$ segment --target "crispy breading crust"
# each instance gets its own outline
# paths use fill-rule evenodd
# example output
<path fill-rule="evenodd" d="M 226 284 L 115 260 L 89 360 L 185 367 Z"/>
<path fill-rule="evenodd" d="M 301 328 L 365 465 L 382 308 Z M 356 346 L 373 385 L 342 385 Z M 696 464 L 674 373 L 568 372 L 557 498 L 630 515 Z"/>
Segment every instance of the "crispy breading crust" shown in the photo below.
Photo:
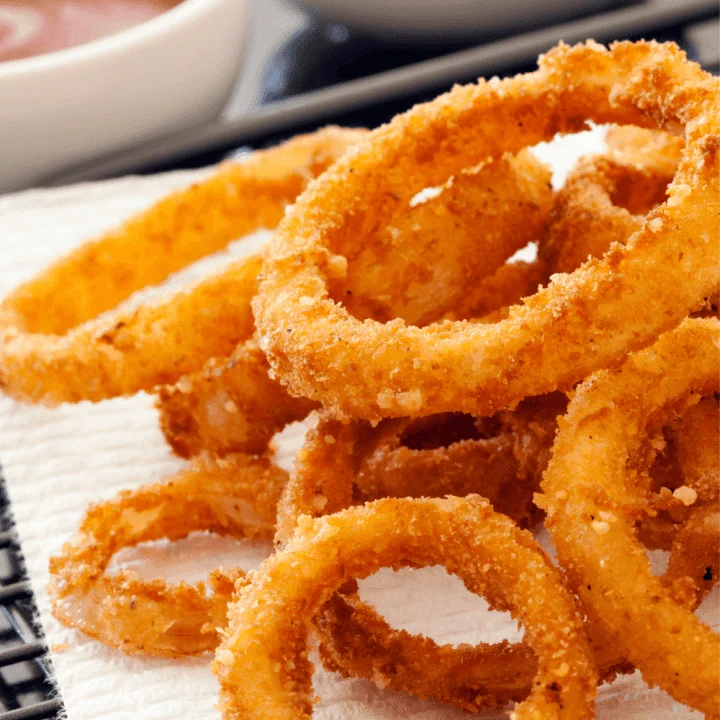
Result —
<path fill-rule="evenodd" d="M 232 595 L 234 582 L 245 574 L 240 569 L 216 570 L 209 578 L 211 593 L 207 595 L 205 585 L 170 584 L 161 579 L 146 581 L 127 569 L 111 575 L 104 572 L 114 554 L 122 548 L 157 539 L 177 540 L 195 531 L 211 531 L 240 538 L 272 537 L 278 498 L 288 476 L 268 459 L 234 455 L 222 460 L 200 457 L 195 459 L 190 467 L 163 482 L 120 493 L 116 498 L 90 507 L 77 533 L 50 562 L 51 582 L 49 588 L 55 617 L 69 627 L 74 627 L 105 644 L 131 654 L 177 657 L 197 654 L 214 649 L 218 642 L 217 628 L 225 625 L 226 606 Z"/>
<path fill-rule="evenodd" d="M 285 208 L 303 188 L 367 132 L 330 127 L 310 135 L 300 136 L 270 150 L 254 153 L 245 161 L 224 164 L 212 177 L 167 197 L 99 240 L 87 243 L 14 291 L 0 306 L 0 389 L 18 399 L 49 404 L 101 399 L 133 393 L 177 380 L 181 375 L 198 370 L 209 357 L 227 355 L 254 332 L 249 301 L 255 291 L 260 262 L 258 257 L 234 264 L 230 269 L 167 301 L 139 308 L 133 313 L 116 313 L 94 320 L 97 315 L 111 309 L 142 287 L 160 282 L 192 262 L 227 246 L 231 241 L 260 228 L 272 228 L 282 219 Z"/>
<path fill-rule="evenodd" d="M 271 720 L 308 718 L 312 715 L 311 666 L 307 653 L 309 622 L 336 590 L 350 579 L 365 577 L 384 566 L 396 568 L 442 565 L 462 579 L 470 591 L 484 595 L 492 607 L 510 611 L 525 629 L 527 642 L 538 656 L 538 671 L 529 697 L 512 712 L 513 720 L 527 720 L 540 717 L 573 720 L 593 719 L 597 677 L 578 611 L 562 577 L 526 531 L 519 530 L 508 518 L 493 512 L 488 502 L 476 495 L 464 498 L 380 500 L 317 519 L 302 518 L 292 539 L 282 551 L 268 559 L 241 589 L 228 610 L 229 624 L 212 666 L 221 683 L 221 709 L 225 720 Z"/>
<path fill-rule="evenodd" d="M 384 417 L 457 411 L 484 416 L 525 397 L 567 387 L 595 369 L 621 361 L 628 351 L 644 346 L 702 304 L 718 285 L 717 219 L 720 202 L 720 80 L 705 73 L 672 44 L 620 42 L 607 49 L 592 42 L 570 48 L 562 45 L 541 58 L 538 72 L 461 87 L 395 118 L 356 146 L 300 197 L 279 227 L 270 246 L 260 290 L 253 302 L 260 343 L 276 373 L 291 393 L 316 399 L 339 412 L 375 421 Z M 418 329 L 397 319 L 386 323 L 357 319 L 328 297 L 328 288 L 348 261 L 337 253 L 351 237 L 364 243 L 367 225 L 381 224 L 423 187 L 441 184 L 473 158 L 497 157 L 561 133 L 580 130 L 587 119 L 685 130 L 686 147 L 667 202 L 649 213 L 641 229 L 623 246 L 614 246 L 603 258 L 586 263 L 571 275 L 557 275 L 549 286 L 510 311 L 509 318 L 493 325 L 445 322 Z"/>
<path fill-rule="evenodd" d="M 716 634 L 673 596 L 653 574 L 647 555 L 634 533 L 634 523 L 649 503 L 630 461 L 641 450 L 644 437 L 687 404 L 719 390 L 720 320 L 690 319 L 657 340 L 650 348 L 631 355 L 619 369 L 596 372 L 579 387 L 561 424 L 537 502 L 547 511 L 546 525 L 557 548 L 558 557 L 590 618 L 651 683 L 659 685 L 681 702 L 714 716 L 720 706 L 717 670 L 720 665 L 720 647 Z"/>

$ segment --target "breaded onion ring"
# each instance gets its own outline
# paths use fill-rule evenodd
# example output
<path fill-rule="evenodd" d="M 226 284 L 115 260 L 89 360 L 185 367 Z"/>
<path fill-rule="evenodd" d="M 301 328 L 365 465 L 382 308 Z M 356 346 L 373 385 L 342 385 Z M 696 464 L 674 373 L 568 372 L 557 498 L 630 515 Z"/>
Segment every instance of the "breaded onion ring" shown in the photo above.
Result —
<path fill-rule="evenodd" d="M 86 322 L 64 335 L 29 334 L 11 329 L 0 331 L 0 390 L 16 399 L 53 406 L 62 402 L 99 401 L 107 398 L 133 394 L 141 390 L 150 390 L 158 384 L 173 382 L 181 375 L 199 369 L 210 356 L 228 354 L 240 342 L 250 337 L 255 330 L 249 302 L 257 290 L 257 280 L 262 264 L 261 256 L 251 256 L 204 280 L 188 290 L 179 292 L 169 298 L 144 305 L 127 314 L 115 314 Z"/>
<path fill-rule="evenodd" d="M 237 348 L 229 360 L 210 360 L 200 372 L 185 376 L 174 385 L 158 388 L 157 397 L 161 428 L 169 444 L 179 456 L 189 457 L 205 451 L 221 456 L 235 452 L 255 454 L 264 452 L 272 436 L 287 424 L 304 418 L 318 405 L 312 401 L 291 397 L 279 382 L 268 377 L 269 367 L 264 355 L 254 342 L 248 341 Z"/>
<path fill-rule="evenodd" d="M 616 242 L 624 244 L 641 228 L 646 213 L 664 201 L 667 187 L 675 172 L 665 173 L 648 163 L 641 168 L 630 164 L 623 159 L 612 159 L 607 156 L 594 156 L 582 159 L 569 174 L 563 187 L 557 192 L 544 238 L 540 246 L 539 258 L 551 274 L 557 272 L 572 272 L 590 258 L 599 258 Z M 657 164 L 666 165 L 668 159 L 663 157 Z"/>
<path fill-rule="evenodd" d="M 674 598 L 653 573 L 644 549 L 635 536 L 633 525 L 648 500 L 631 462 L 634 454 L 642 450 L 644 436 L 661 426 L 668 413 L 673 417 L 691 399 L 719 391 L 720 320 L 685 320 L 678 328 L 661 336 L 651 348 L 631 354 L 619 370 L 597 372 L 578 389 L 561 424 L 551 460 L 542 482 L 543 495 L 537 501 L 547 512 L 546 525 L 554 541 L 560 561 L 590 618 L 642 672 L 647 682 L 661 686 L 676 699 L 713 716 L 717 714 L 720 703 L 717 669 L 720 665 L 720 646 L 717 635 Z"/>
<path fill-rule="evenodd" d="M 375 429 L 362 422 L 355 423 L 355 483 L 365 501 L 385 497 L 441 497 L 447 494 L 462 496 L 475 493 L 487 498 L 496 510 L 511 517 L 521 527 L 532 527 L 541 517 L 532 499 L 548 460 L 557 425 L 557 417 L 563 413 L 568 401 L 561 393 L 551 395 L 524 401 L 513 411 L 502 411 L 491 418 L 476 419 L 462 414 L 449 414 L 413 420 L 403 419 L 382 421 Z"/>
<path fill-rule="evenodd" d="M 172 657 L 198 654 L 215 648 L 218 642 L 216 628 L 225 625 L 226 606 L 232 594 L 234 581 L 243 575 L 242 570 L 216 571 L 209 577 L 210 595 L 203 583 L 192 585 L 185 583 L 169 584 L 160 579 L 146 582 L 128 569 L 109 575 L 105 571 L 114 554 L 122 548 L 157 539 L 178 540 L 195 531 L 208 531 L 240 538 L 272 538 L 277 500 L 287 478 L 287 474 L 266 459 L 235 455 L 221 461 L 199 456 L 190 467 L 164 482 L 120 493 L 115 499 L 90 507 L 77 533 L 50 562 L 51 582 L 49 588 L 55 617 L 67 626 L 76 628 L 100 642 L 128 653 Z"/>
<path fill-rule="evenodd" d="M 372 240 L 357 247 L 349 244 L 344 253 L 347 262 L 338 267 L 339 281 L 330 284 L 330 294 L 356 318 L 369 318 L 384 322 L 400 317 L 412 325 L 423 326 L 441 317 L 450 310 L 460 311 L 479 284 L 498 269 L 518 250 L 539 237 L 546 223 L 553 197 L 550 170 L 526 149 L 515 157 L 505 156 L 459 173 L 431 192 L 408 200 L 408 204 L 400 207 L 388 218 L 385 227 L 364 226 L 363 233 L 371 234 Z"/>
<path fill-rule="evenodd" d="M 720 144 L 720 80 L 704 72 L 673 44 L 620 42 L 607 49 L 592 42 L 570 48 L 562 45 L 541 58 L 538 72 L 461 87 L 395 118 L 356 146 L 300 197 L 278 228 L 268 252 L 263 281 L 253 303 L 260 343 L 280 380 L 295 394 L 316 399 L 338 412 L 375 421 L 384 417 L 456 411 L 485 416 L 522 398 L 567 387 L 595 369 L 620 361 L 629 351 L 644 346 L 702 304 L 718 283 L 716 219 L 720 205 L 719 152 Z M 552 284 L 509 312 L 509 318 L 496 324 L 441 323 L 418 329 L 398 319 L 388 322 L 360 321 L 332 300 L 352 255 L 348 242 L 366 243 L 369 229 L 383 223 L 424 187 L 439 185 L 466 166 L 469 158 L 496 157 L 583 127 L 586 119 L 685 130 L 686 149 L 665 203 L 649 213 L 641 229 L 623 246 L 615 246 L 601 259 L 588 262 L 571 275 L 556 275 Z"/>
<path fill-rule="evenodd" d="M 493 512 L 488 502 L 476 495 L 464 498 L 381 500 L 315 520 L 302 517 L 296 531 L 284 550 L 265 561 L 229 607 L 229 624 L 212 666 L 221 683 L 221 709 L 225 720 L 271 720 L 307 718 L 312 715 L 311 666 L 307 652 L 309 622 L 334 592 L 350 579 L 366 577 L 381 567 L 421 567 L 440 564 L 461 578 L 470 591 L 484 595 L 493 607 L 510 611 L 526 631 L 526 641 L 538 655 L 538 671 L 530 695 L 511 715 L 516 720 L 535 718 L 565 718 L 575 720 L 594 718 L 596 673 L 576 605 L 561 576 L 527 532 L 517 529 L 508 518 Z"/>
<path fill-rule="evenodd" d="M 224 164 L 214 175 L 186 190 L 173 193 L 119 228 L 83 246 L 14 291 L 0 306 L 0 387 L 14 398 L 51 405 L 66 401 L 95 400 L 132 393 L 175 380 L 183 374 L 199 369 L 209 357 L 228 355 L 237 344 L 252 335 L 253 325 L 248 303 L 252 296 L 260 261 L 256 258 L 235 264 L 225 272 L 168 301 L 108 317 L 94 319 L 145 286 L 162 282 L 172 273 L 205 256 L 222 249 L 233 240 L 261 228 L 273 228 L 281 219 L 285 209 L 311 180 L 325 170 L 367 131 L 330 127 L 310 135 L 297 137 L 273 149 L 254 153 L 245 161 Z"/>
<path fill-rule="evenodd" d="M 360 421 L 344 424 L 321 412 L 297 456 L 295 467 L 278 505 L 276 544 L 281 547 L 293 533 L 300 516 L 319 517 L 345 509 L 359 498 L 365 500 L 388 496 L 439 496 L 480 491 L 494 504 L 499 502 L 510 515 L 526 519 L 535 481 L 509 477 L 504 463 L 519 467 L 510 447 L 512 439 L 484 441 L 459 441 L 444 447 L 400 453 L 393 442 L 403 421 L 386 421 L 373 430 Z M 504 706 L 511 701 L 520 701 L 528 695 L 537 666 L 535 656 L 526 645 L 503 643 L 458 648 L 392 628 L 375 609 L 359 600 L 356 583 L 350 582 L 324 606 L 316 619 L 320 653 L 324 666 L 347 677 L 360 676 L 397 690 L 452 704 L 464 710 Z M 451 437 L 459 429 L 444 417 L 432 428 L 424 427 L 424 436 L 416 426 L 413 441 L 418 444 L 440 434 Z M 514 479 L 519 487 L 506 499 L 498 490 L 510 487 Z M 499 465 L 503 473 L 500 480 L 492 475 Z M 362 477 L 363 467 L 371 472 L 371 478 Z M 409 465 L 404 469 L 399 463 L 400 459 Z"/>
<path fill-rule="evenodd" d="M 515 274 L 503 273 L 502 263 L 518 249 L 539 236 L 546 221 L 552 199 L 549 170 L 526 150 L 515 158 L 504 157 L 460 174 L 434 195 L 397 213 L 354 258 L 342 292 L 343 303 L 359 315 L 380 318 L 398 314 L 415 323 L 423 324 L 443 314 L 448 308 L 463 305 L 469 297 L 476 297 L 479 310 L 497 310 L 518 297 Z M 307 400 L 293 400 L 277 382 L 267 378 L 267 363 L 261 352 L 241 345 L 230 360 L 212 359 L 203 370 L 159 391 L 161 425 L 169 443 L 183 457 L 205 449 L 220 454 L 231 452 L 262 453 L 270 437 L 288 422 L 303 418 L 318 404 Z M 388 270 L 382 262 L 400 247 L 403 257 Z M 454 240 L 450 249 L 445 241 L 451 234 Z"/>

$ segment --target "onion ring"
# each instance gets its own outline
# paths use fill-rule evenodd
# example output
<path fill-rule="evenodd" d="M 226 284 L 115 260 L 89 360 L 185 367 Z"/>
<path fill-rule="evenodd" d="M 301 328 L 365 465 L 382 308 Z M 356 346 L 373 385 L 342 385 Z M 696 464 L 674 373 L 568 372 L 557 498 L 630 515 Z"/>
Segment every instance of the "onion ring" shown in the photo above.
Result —
<path fill-rule="evenodd" d="M 210 360 L 201 372 L 185 376 L 174 385 L 157 389 L 157 406 L 159 410 L 161 428 L 167 440 L 175 452 L 182 457 L 189 457 L 205 451 L 221 456 L 238 452 L 253 454 L 264 452 L 273 435 L 289 423 L 305 418 L 318 405 L 312 401 L 290 397 L 282 385 L 268 376 L 269 368 L 264 355 L 254 342 L 249 341 L 237 347 L 229 361 Z"/>
<path fill-rule="evenodd" d="M 565 411 L 566 399 L 561 393 L 548 396 L 526 400 L 513 411 L 502 411 L 492 418 L 478 419 L 456 414 L 429 417 L 417 420 L 385 420 L 373 429 L 360 422 L 356 424 L 355 484 L 366 501 L 386 497 L 441 497 L 447 494 L 462 496 L 475 493 L 487 498 L 496 510 L 511 517 L 521 527 L 532 527 L 541 518 L 532 498 L 548 460 L 559 416 Z"/>
<path fill-rule="evenodd" d="M 503 643 L 459 648 L 435 643 L 432 639 L 396 630 L 372 607 L 358 599 L 356 583 L 349 582 L 325 604 L 318 614 L 316 625 L 322 662 L 325 667 L 346 677 L 359 676 L 399 691 L 452 704 L 464 710 L 476 710 L 483 707 L 502 707 L 511 701 L 520 701 L 526 698 L 537 669 L 536 658 L 530 649 L 522 644 Z M 382 443 L 389 432 L 383 425 L 397 426 L 398 421 L 386 421 L 373 431 L 357 421 L 347 425 L 321 412 L 315 426 L 308 431 L 305 444 L 297 456 L 294 469 L 278 503 L 276 545 L 281 548 L 292 535 L 301 517 L 319 517 L 344 510 L 364 494 L 356 485 L 359 479 L 356 469 L 372 451 L 371 440 Z M 416 481 L 425 481 L 452 493 L 463 492 L 469 485 L 482 486 L 484 478 L 458 472 L 451 461 L 436 463 L 437 478 L 416 475 Z M 408 491 L 407 480 L 398 487 L 396 473 L 391 470 L 392 490 Z M 370 497 L 378 499 L 378 487 L 370 487 Z M 429 454 L 437 460 L 433 451 L 421 451 L 419 457 Z M 494 490 L 494 480 L 488 477 L 487 484 Z M 391 437 L 396 435 L 397 427 L 391 427 Z M 388 482 L 375 480 L 387 489 Z"/>
<path fill-rule="evenodd" d="M 199 530 L 242 538 L 272 538 L 277 500 L 288 476 L 267 459 L 236 455 L 220 461 L 199 456 L 190 467 L 164 482 L 121 493 L 115 499 L 90 507 L 77 533 L 50 562 L 51 582 L 49 588 L 55 617 L 68 627 L 74 627 L 100 642 L 128 653 L 168 657 L 193 655 L 214 649 L 218 642 L 216 628 L 225 625 L 226 606 L 232 596 L 234 581 L 243 576 L 242 570 L 214 571 L 210 577 L 211 594 L 206 594 L 205 584 L 169 584 L 162 580 L 143 581 L 132 571 L 124 570 L 112 575 L 105 572 L 112 557 L 121 548 L 157 539 L 177 540 Z"/>
<path fill-rule="evenodd" d="M 353 258 L 352 271 L 342 290 L 343 302 L 359 314 L 384 317 L 397 312 L 421 325 L 477 293 L 473 289 L 478 283 L 483 290 L 477 301 L 493 309 L 505 306 L 516 291 L 517 279 L 493 270 L 522 246 L 539 235 L 545 223 L 552 199 L 549 169 L 526 151 L 514 158 L 506 157 L 458 175 L 435 195 L 398 213 L 384 229 L 376 232 L 375 241 Z M 205 449 L 220 454 L 231 452 L 262 453 L 269 438 L 287 422 L 303 418 L 318 404 L 305 400 L 294 401 L 280 385 L 266 376 L 268 366 L 262 354 L 241 346 L 230 360 L 212 359 L 201 372 L 192 374 L 159 391 L 160 423 L 171 446 L 184 457 Z M 380 262 L 397 247 L 403 247 L 402 263 L 395 263 L 391 273 Z M 450 252 L 443 241 L 451 234 L 455 240 Z"/>
<path fill-rule="evenodd" d="M 336 282 L 330 284 L 330 293 L 356 317 L 385 321 L 400 317 L 413 325 L 422 326 L 439 318 L 448 311 L 461 308 L 482 280 L 491 275 L 518 250 L 539 237 L 546 223 L 553 195 L 550 183 L 550 170 L 527 150 L 514 157 L 505 156 L 459 173 L 419 201 L 417 196 L 392 215 L 381 230 L 369 229 L 373 240 L 356 249 L 351 247 Z"/>
<path fill-rule="evenodd" d="M 221 707 L 224 719 L 305 718 L 312 716 L 311 664 L 307 656 L 308 622 L 340 586 L 352 577 L 365 577 L 381 567 L 418 567 L 441 564 L 462 579 L 470 591 L 483 594 L 494 607 L 510 611 L 525 628 L 528 645 L 538 654 L 538 672 L 530 696 L 512 712 L 515 720 L 534 717 L 580 719 L 594 717 L 596 675 L 580 616 L 561 576 L 527 533 L 515 527 L 509 519 L 492 511 L 486 500 L 470 495 L 462 499 L 385 499 L 315 520 L 301 518 L 297 530 L 284 550 L 265 561 L 229 607 L 229 624 L 212 666 L 221 683 Z"/>
<path fill-rule="evenodd" d="M 651 684 L 658 684 L 679 701 L 714 716 L 720 706 L 717 669 L 720 664 L 718 636 L 672 597 L 652 571 L 644 550 L 635 537 L 633 526 L 638 513 L 642 513 L 646 494 L 627 470 L 628 460 L 641 445 L 646 428 L 662 425 L 661 415 L 675 412 L 688 395 L 697 397 L 718 391 L 718 349 L 720 345 L 720 321 L 695 319 L 684 321 L 677 329 L 661 336 L 653 346 L 630 356 L 619 371 L 599 371 L 580 387 L 562 420 L 550 463 L 543 477 L 542 494 L 536 501 L 547 510 L 546 525 L 555 543 L 559 558 L 592 621 L 598 624 Z"/>
<path fill-rule="evenodd" d="M 485 416 L 524 397 L 567 387 L 595 369 L 620 361 L 629 351 L 644 346 L 700 306 L 719 281 L 716 247 L 708 219 L 717 217 L 720 189 L 718 168 L 720 81 L 704 72 L 673 44 L 620 42 L 608 49 L 591 42 L 571 48 L 562 45 L 541 58 L 538 72 L 458 88 L 393 119 L 356 146 L 299 198 L 276 232 L 267 255 L 263 281 L 253 303 L 260 343 L 276 373 L 292 394 L 307 396 L 338 412 L 375 421 L 384 417 L 459 411 Z M 336 282 L 347 261 L 335 251 L 351 238 L 365 239 L 365 227 L 383 222 L 422 188 L 443 183 L 473 158 L 495 157 L 582 127 L 586 119 L 685 130 L 686 147 L 665 203 L 649 213 L 641 229 L 623 246 L 615 246 L 601 259 L 588 262 L 569 276 L 561 275 L 498 324 L 441 323 L 422 328 L 409 326 L 399 319 L 386 323 L 358 320 L 329 298 L 329 283 Z"/>
<path fill-rule="evenodd" d="M 641 168 L 629 164 L 623 159 L 612 159 L 606 156 L 595 156 L 582 159 L 567 177 L 565 184 L 557 193 L 544 239 L 539 254 L 541 262 L 553 272 L 571 273 L 591 257 L 600 258 L 615 241 L 624 245 L 632 235 L 641 228 L 645 214 L 664 200 L 667 187 L 675 172 L 664 173 L 647 163 Z M 663 166 L 667 164 L 667 157 L 657 162 Z"/>
<path fill-rule="evenodd" d="M 364 677 L 382 686 L 451 704 L 468 711 L 490 707 L 501 708 L 509 702 L 523 700 L 530 691 L 537 664 L 533 653 L 526 645 L 502 643 L 474 647 L 439 645 L 432 640 L 392 628 L 373 607 L 359 600 L 355 583 L 347 583 L 324 606 L 316 619 L 320 654 L 325 667 L 346 677 Z M 282 494 L 278 507 L 276 545 L 282 546 L 291 535 L 301 515 L 317 517 L 345 509 L 358 499 L 366 500 L 356 466 L 362 467 L 364 456 L 369 452 L 368 437 L 382 443 L 385 432 L 382 425 L 375 430 L 366 430 L 360 422 L 345 424 L 322 413 L 317 423 L 308 433 L 304 447 L 298 454 L 294 471 Z M 435 462 L 436 478 L 417 475 L 418 495 L 425 479 L 429 490 L 455 493 L 475 490 L 486 493 L 516 515 L 524 512 L 524 504 L 515 509 L 502 495 L 495 497 L 496 480 L 486 477 L 463 477 L 451 461 L 448 466 Z M 556 397 L 531 401 L 527 407 L 519 409 L 515 427 L 537 436 L 517 444 L 546 443 L 542 430 L 530 427 L 535 419 L 554 435 L 554 415 L 562 410 L 562 398 Z M 617 673 L 632 669 L 614 655 L 601 648 L 598 657 L 603 679 L 610 681 Z M 405 492 L 410 485 L 407 481 L 393 491 Z M 446 433 L 451 429 L 440 424 L 439 430 Z M 425 437 L 433 437 L 425 427 Z M 417 432 L 412 442 L 419 442 Z"/>
<path fill-rule="evenodd" d="M 273 228 L 282 217 L 285 209 L 312 178 L 318 175 L 364 135 L 365 131 L 330 127 L 311 135 L 300 136 L 276 148 L 252 154 L 246 162 L 226 164 L 209 179 L 169 196 L 127 223 L 95 241 L 86 244 L 13 292 L 0 304 L 0 388 L 17 399 L 52 404 L 102 399 L 147 390 L 200 368 L 209 357 L 228 355 L 239 342 L 249 338 L 254 329 L 249 306 L 260 265 L 259 257 L 249 259 L 200 284 L 193 291 L 131 313 L 117 313 L 94 319 L 144 286 L 165 280 L 171 273 L 204 256 L 226 247 L 231 241 L 261 227 Z M 126 252 L 130 242 L 135 252 Z"/>

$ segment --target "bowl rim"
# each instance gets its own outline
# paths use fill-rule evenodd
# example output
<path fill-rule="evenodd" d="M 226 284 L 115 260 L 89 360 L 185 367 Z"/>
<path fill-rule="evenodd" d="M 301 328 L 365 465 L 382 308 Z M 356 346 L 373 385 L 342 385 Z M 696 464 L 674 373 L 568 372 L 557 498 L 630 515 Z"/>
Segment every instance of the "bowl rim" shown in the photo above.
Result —
<path fill-rule="evenodd" d="M 156 16 L 139 24 L 112 34 L 75 46 L 30 57 L 13 60 L 0 61 L 0 80 L 32 74 L 37 74 L 123 52 L 176 31 L 211 9 L 228 2 L 228 0 L 181 0 L 178 4 Z"/>

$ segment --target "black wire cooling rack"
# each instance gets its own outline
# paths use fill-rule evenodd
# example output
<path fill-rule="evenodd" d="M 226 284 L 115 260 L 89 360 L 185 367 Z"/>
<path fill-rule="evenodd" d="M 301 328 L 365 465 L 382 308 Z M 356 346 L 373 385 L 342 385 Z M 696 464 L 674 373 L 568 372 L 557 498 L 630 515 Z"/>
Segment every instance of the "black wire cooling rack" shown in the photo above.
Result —
<path fill-rule="evenodd" d="M 41 638 L 42 633 L 35 620 L 37 614 L 30 584 L 27 580 L 21 552 L 13 528 L 5 482 L 0 473 L 0 720 L 43 720 L 62 716 L 62 703 L 53 686 L 46 644 Z"/>
<path fill-rule="evenodd" d="M 46 720 L 64 717 L 63 704 L 52 681 L 52 670 L 41 630 L 35 620 L 37 614 L 30 584 L 26 578 L 22 556 L 13 527 L 9 501 L 4 480 L 0 471 L 0 720 Z M 671 39 L 679 42 L 693 59 L 699 60 L 707 69 L 716 74 L 720 71 L 718 44 L 717 4 L 706 0 L 692 0 L 698 9 L 690 24 L 687 17 L 667 18 L 663 23 L 642 32 L 645 36 L 663 40 Z M 335 114 L 315 119 L 314 126 L 321 126 L 330 120 L 344 124 L 376 125 L 404 107 L 387 107 L 387 103 L 378 102 L 360 112 Z M 253 138 L 252 146 L 262 147 L 278 139 L 276 134 L 268 131 L 265 136 Z M 646 0 L 653 5 L 667 3 L 675 6 L 682 16 L 683 5 L 672 0 Z M 504 73 L 499 67 L 496 71 L 501 75 L 527 68 L 506 67 Z M 203 156 L 203 163 L 217 160 L 220 156 Z M 637 34 L 628 31 L 625 37 L 636 38 Z M 714 15 L 715 19 L 708 23 L 707 19 Z M 166 169 L 159 166 L 147 170 Z"/>

